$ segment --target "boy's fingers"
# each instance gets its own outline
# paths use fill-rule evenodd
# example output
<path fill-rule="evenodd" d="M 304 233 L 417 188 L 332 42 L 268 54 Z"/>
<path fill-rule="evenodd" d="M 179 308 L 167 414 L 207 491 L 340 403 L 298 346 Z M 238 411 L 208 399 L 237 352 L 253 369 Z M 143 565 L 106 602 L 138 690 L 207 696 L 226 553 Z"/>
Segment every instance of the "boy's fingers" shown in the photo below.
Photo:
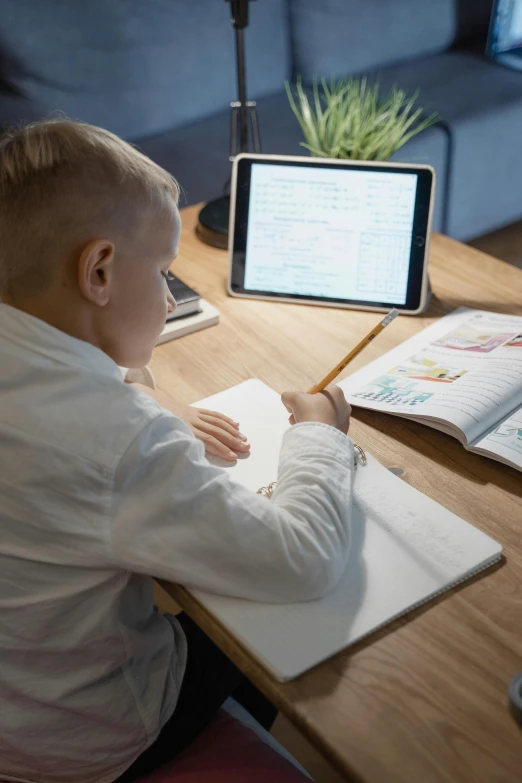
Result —
<path fill-rule="evenodd" d="M 234 451 L 230 450 L 225 446 L 215 439 L 212 438 L 205 442 L 205 449 L 207 454 L 211 454 L 219 457 L 227 461 L 232 462 L 237 461 L 237 455 Z"/>
<path fill-rule="evenodd" d="M 201 433 L 198 437 L 205 443 L 215 440 L 222 444 L 229 449 L 232 449 L 236 451 L 246 452 L 250 449 L 250 445 L 236 436 L 231 435 L 221 428 L 205 423 L 203 427 L 198 427 L 199 432 Z"/>
<path fill-rule="evenodd" d="M 291 392 L 284 392 L 281 397 L 282 402 L 289 412 L 291 413 L 294 406 L 298 398 L 299 392 L 289 391 Z"/>
<path fill-rule="evenodd" d="M 217 430 L 221 430 L 222 432 L 226 432 L 231 436 L 246 441 L 247 437 L 238 432 L 238 429 L 229 423 L 228 420 L 219 419 L 213 414 L 205 412 L 201 412 L 199 419 L 207 425 L 214 427 Z M 207 431 L 207 427 L 205 426 L 204 430 Z"/>
<path fill-rule="evenodd" d="M 227 416 L 218 412 L 213 411 L 205 409 L 198 409 L 201 414 L 218 419 L 227 423 L 236 429 L 239 427 L 239 423 L 235 421 Z"/>

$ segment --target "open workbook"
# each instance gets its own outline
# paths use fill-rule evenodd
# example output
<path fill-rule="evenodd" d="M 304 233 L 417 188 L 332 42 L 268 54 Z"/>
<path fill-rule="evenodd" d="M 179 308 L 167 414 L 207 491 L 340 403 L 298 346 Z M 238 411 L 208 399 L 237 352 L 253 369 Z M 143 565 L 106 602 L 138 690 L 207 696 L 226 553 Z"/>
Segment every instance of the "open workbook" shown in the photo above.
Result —
<path fill-rule="evenodd" d="M 522 470 L 522 318 L 478 310 L 460 308 L 432 325 L 339 383 L 352 405 L 373 409 L 409 418 L 454 436 L 469 450 Z"/>
<path fill-rule="evenodd" d="M 501 556 L 501 546 L 486 535 L 413 488 L 379 464 L 371 455 L 367 454 L 367 465 L 359 464 L 355 471 L 350 553 L 344 573 L 335 589 L 324 599 L 297 604 L 264 604 L 194 591 L 196 598 L 280 681 L 291 679 L 407 612 L 498 561 Z M 251 443 L 251 454 L 228 468 L 233 478 L 255 491 L 276 479 L 281 440 L 288 425 L 287 414 L 278 394 L 258 380 L 251 380 L 195 404 L 227 414 L 240 422 Z"/>

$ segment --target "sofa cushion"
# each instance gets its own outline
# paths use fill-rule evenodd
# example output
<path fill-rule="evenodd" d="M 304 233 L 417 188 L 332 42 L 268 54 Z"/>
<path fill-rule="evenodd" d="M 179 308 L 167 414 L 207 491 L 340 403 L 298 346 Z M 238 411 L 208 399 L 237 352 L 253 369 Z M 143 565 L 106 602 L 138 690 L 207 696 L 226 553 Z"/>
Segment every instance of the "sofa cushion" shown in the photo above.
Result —
<path fill-rule="evenodd" d="M 149 156 L 172 173 L 179 181 L 186 193 L 181 199 L 181 206 L 188 205 L 213 198 L 219 195 L 230 174 L 229 151 L 229 112 L 223 112 L 211 118 L 174 131 L 139 141 L 138 146 Z M 289 106 L 286 92 L 262 99 L 258 104 L 258 109 L 263 153 L 302 155 L 310 154 L 300 144 L 303 138 L 301 130 Z M 435 126 L 413 139 L 396 155 L 395 159 L 407 162 L 428 163 L 435 167 L 437 174 L 437 197 L 434 221 L 434 230 L 443 230 L 443 200 L 447 159 L 448 138 L 445 129 Z"/>
<path fill-rule="evenodd" d="M 320 0 L 290 0 L 291 18 L 295 70 L 309 83 L 315 78 L 344 76 L 378 68 L 397 62 L 447 50 L 455 41 L 483 32 L 487 27 L 492 0 Z"/>
<path fill-rule="evenodd" d="M 419 103 L 428 111 L 437 111 L 448 133 L 450 142 L 450 164 L 448 188 L 448 220 L 446 230 L 449 235 L 464 241 L 485 233 L 522 217 L 522 156 L 520 152 L 520 130 L 522 126 L 522 73 L 504 68 L 487 60 L 484 56 L 461 52 L 452 52 L 416 61 L 414 69 L 406 63 L 384 70 L 379 75 L 383 89 L 395 84 L 410 91 L 420 86 Z"/>
<path fill-rule="evenodd" d="M 127 138 L 147 135 L 179 126 L 224 109 L 236 96 L 234 31 L 230 22 L 230 8 L 221 0 L 176 0 L 90 0 L 84 3 L 65 0 L 0 0 L 1 35 L 17 58 L 21 69 L 1 76 L 25 93 L 28 105 L 19 107 L 30 117 L 33 100 L 45 114 L 58 109 L 71 117 L 103 126 Z M 246 33 L 249 96 L 256 98 L 280 90 L 290 71 L 287 0 L 263 0 L 250 5 L 251 24 Z M 0 95 L 0 123 L 5 122 L 2 109 Z"/>

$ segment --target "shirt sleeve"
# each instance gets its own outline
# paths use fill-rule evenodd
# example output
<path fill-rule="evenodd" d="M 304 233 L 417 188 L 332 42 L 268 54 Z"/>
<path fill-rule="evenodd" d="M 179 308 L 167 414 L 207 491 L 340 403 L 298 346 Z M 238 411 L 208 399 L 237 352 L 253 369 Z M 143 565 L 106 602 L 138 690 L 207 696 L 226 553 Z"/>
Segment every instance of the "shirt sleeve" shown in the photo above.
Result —
<path fill-rule="evenodd" d="M 167 413 L 156 418 L 136 438 L 122 458 L 115 474 L 112 525 L 112 557 L 119 567 L 208 591 L 261 601 L 290 602 L 309 600 L 323 596 L 334 586 L 345 566 L 349 550 L 353 473 L 353 444 L 347 436 L 328 425 L 307 422 L 295 425 L 285 433 L 281 450 L 276 489 L 271 499 L 258 495 L 232 480 L 228 472 L 209 463 L 204 454 L 204 447 L 181 420 Z"/>
<path fill-rule="evenodd" d="M 157 389 L 154 377 L 148 365 L 138 369 L 121 367 L 120 365 L 120 369 L 123 379 L 127 383 L 139 383 L 153 390 Z"/>

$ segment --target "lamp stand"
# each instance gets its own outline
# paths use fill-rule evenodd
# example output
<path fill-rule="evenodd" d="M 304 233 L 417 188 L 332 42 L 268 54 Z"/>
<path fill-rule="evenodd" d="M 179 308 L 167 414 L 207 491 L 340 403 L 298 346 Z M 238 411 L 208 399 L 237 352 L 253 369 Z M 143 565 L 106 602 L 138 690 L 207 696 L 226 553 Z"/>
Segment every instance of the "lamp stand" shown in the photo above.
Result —
<path fill-rule="evenodd" d="M 224 0 L 230 2 L 232 15 L 231 21 L 235 29 L 237 86 L 238 90 L 238 100 L 231 103 L 230 150 L 230 161 L 233 161 L 237 154 L 249 151 L 249 141 L 251 137 L 253 152 L 260 153 L 260 139 L 256 103 L 247 99 L 244 35 L 244 31 L 248 24 L 248 0 Z M 228 248 L 228 231 L 230 207 L 230 197 L 228 193 L 208 202 L 199 213 L 199 221 L 196 228 L 196 234 L 202 241 L 215 247 Z M 230 177 L 225 186 L 225 190 L 229 189 Z"/>

